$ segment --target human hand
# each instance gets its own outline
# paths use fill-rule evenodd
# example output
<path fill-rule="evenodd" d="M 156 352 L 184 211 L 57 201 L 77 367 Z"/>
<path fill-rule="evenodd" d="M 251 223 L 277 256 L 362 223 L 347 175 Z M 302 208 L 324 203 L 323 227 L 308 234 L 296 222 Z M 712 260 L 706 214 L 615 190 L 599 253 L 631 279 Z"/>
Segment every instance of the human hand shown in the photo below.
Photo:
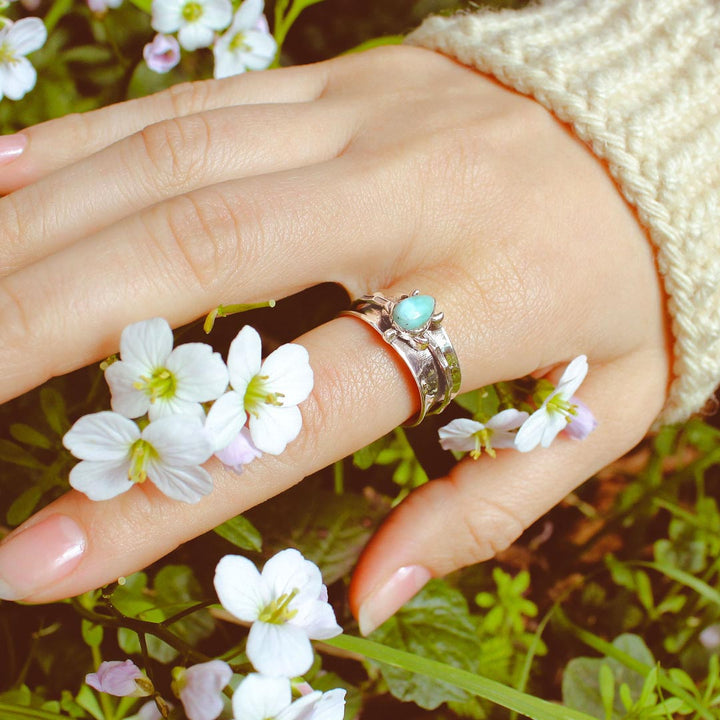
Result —
<path fill-rule="evenodd" d="M 561 438 L 549 449 L 460 462 L 447 477 L 425 484 L 397 507 L 363 553 L 351 589 L 351 603 L 366 632 L 393 611 L 427 579 L 492 556 L 587 477 L 640 441 L 663 405 L 669 375 L 663 299 L 649 242 L 601 163 L 541 106 L 436 53 L 396 46 L 322 63 L 183 86 L 155 96 L 29 128 L 27 148 L 0 173 L 0 251 L 0 315 L 5 333 L 0 353 L 0 401 L 115 351 L 122 327 L 139 319 L 160 315 L 179 326 L 220 304 L 280 298 L 323 281 L 340 282 L 353 297 L 381 289 L 390 297 L 418 288 L 436 298 L 463 369 L 463 391 L 562 365 L 582 352 L 589 357 L 590 373 L 581 395 L 599 421 L 598 429 L 582 443 Z M 370 327 L 342 316 L 297 339 L 308 349 L 316 380 L 311 398 L 303 405 L 304 429 L 281 457 L 264 456 L 247 467 L 241 479 L 211 461 L 215 490 L 196 505 L 172 502 L 147 482 L 110 501 L 95 504 L 74 490 L 40 511 L 0 545 L 0 595 L 39 603 L 73 595 L 128 574 L 395 428 L 417 410 L 417 389 L 398 358 Z"/>

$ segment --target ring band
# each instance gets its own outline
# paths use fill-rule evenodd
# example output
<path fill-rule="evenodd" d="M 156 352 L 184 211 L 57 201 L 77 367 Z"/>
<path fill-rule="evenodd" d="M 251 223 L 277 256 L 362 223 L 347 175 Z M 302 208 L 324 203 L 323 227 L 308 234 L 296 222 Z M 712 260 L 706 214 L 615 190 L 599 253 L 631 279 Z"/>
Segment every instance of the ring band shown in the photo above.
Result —
<path fill-rule="evenodd" d="M 456 352 L 442 324 L 444 314 L 435 310 L 435 299 L 431 296 L 421 294 L 415 289 L 412 294 L 390 299 L 378 293 L 363 296 L 353 302 L 351 308 L 340 314 L 359 318 L 374 328 L 405 362 L 415 380 L 420 396 L 420 410 L 404 424 L 408 427 L 417 426 L 427 415 L 441 413 L 457 394 L 461 383 L 461 373 Z"/>

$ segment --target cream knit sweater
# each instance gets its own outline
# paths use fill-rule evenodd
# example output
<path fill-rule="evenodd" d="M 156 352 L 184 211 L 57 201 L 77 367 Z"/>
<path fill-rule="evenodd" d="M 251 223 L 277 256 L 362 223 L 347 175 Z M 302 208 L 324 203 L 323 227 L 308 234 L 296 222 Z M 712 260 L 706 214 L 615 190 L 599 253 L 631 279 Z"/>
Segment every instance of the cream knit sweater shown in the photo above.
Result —
<path fill-rule="evenodd" d="M 546 0 L 521 10 L 488 11 L 429 18 L 409 36 L 408 42 L 441 51 L 536 99 L 572 128 L 608 166 L 627 200 L 634 206 L 657 250 L 658 263 L 668 297 L 674 335 L 674 379 L 660 422 L 676 422 L 703 408 L 720 382 L 720 0 Z"/>

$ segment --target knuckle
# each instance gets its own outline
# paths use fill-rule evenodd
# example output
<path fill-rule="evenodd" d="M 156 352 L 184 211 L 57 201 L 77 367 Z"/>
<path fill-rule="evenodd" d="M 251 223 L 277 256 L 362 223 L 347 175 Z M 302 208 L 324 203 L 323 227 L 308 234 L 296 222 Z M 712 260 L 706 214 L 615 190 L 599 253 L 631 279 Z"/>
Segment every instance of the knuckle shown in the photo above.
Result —
<path fill-rule="evenodd" d="M 22 242 L 23 234 L 23 225 L 16 195 L 11 194 L 0 199 L 0 216 L 3 220 L 0 224 L 0 268 L 0 276 L 5 276 L 14 270 L 22 260 L 24 244 Z"/>
<path fill-rule="evenodd" d="M 203 293 L 227 287 L 237 268 L 242 267 L 239 261 L 240 233 L 235 211 L 221 192 L 208 190 L 200 195 L 186 195 L 177 197 L 162 206 L 164 215 L 163 219 L 167 232 L 160 232 L 157 244 L 166 262 L 166 267 L 179 268 L 178 283 L 187 288 L 188 276 Z M 246 265 L 248 260 L 245 250 L 247 243 L 243 243 L 243 260 Z"/>
<path fill-rule="evenodd" d="M 201 114 L 190 117 L 169 119 L 146 127 L 136 135 L 141 155 L 147 159 L 149 166 L 149 176 L 154 184 L 164 188 L 177 189 L 184 188 L 203 171 L 211 146 L 211 129 L 206 119 Z M 128 160 L 134 156 L 131 150 Z"/>
<path fill-rule="evenodd" d="M 493 558 L 499 553 L 508 548 L 525 530 L 525 523 L 514 511 L 503 504 L 487 497 L 478 496 L 470 498 L 466 497 L 466 488 L 459 487 L 452 475 L 448 480 L 455 492 L 459 494 L 458 501 L 462 507 L 463 531 L 466 542 L 454 544 L 462 554 L 454 559 L 459 567 Z"/>
<path fill-rule="evenodd" d="M 210 81 L 193 81 L 172 86 L 161 93 L 161 98 L 167 101 L 174 116 L 179 117 L 199 112 L 208 107 L 210 94 L 209 92 L 211 83 Z"/>

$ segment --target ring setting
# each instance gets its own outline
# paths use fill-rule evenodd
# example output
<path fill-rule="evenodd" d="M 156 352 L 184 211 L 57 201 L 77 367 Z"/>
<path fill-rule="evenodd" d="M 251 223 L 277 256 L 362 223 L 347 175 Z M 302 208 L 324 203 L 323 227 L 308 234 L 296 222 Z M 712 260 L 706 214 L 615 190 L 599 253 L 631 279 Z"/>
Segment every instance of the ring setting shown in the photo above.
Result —
<path fill-rule="evenodd" d="M 419 290 L 415 290 L 410 294 L 403 294 L 396 298 L 389 298 L 379 293 L 365 295 L 353 302 L 351 309 L 341 314 L 359 318 L 374 328 L 397 353 L 409 369 L 418 388 L 420 399 L 420 408 L 417 414 L 406 422 L 406 426 L 416 426 L 429 414 L 437 414 L 443 411 L 458 392 L 461 384 L 461 372 L 456 352 L 443 326 L 444 313 L 437 311 L 435 299 L 431 296 L 421 294 Z"/>

